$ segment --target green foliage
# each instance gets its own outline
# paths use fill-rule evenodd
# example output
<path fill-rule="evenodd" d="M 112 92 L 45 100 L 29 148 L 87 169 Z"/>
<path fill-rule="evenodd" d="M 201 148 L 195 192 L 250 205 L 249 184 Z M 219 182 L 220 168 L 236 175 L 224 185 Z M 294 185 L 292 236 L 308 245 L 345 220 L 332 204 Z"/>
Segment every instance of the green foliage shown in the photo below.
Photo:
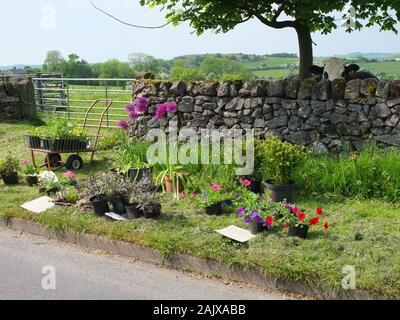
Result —
<path fill-rule="evenodd" d="M 172 67 L 170 76 L 170 80 L 173 81 L 181 80 L 186 81 L 196 81 L 205 80 L 206 76 L 197 68 L 190 67 L 186 67 L 178 64 Z"/>
<path fill-rule="evenodd" d="M 262 141 L 256 149 L 258 153 L 256 156 L 261 163 L 259 169 L 264 180 L 270 180 L 275 184 L 288 184 L 292 180 L 294 171 L 301 163 L 306 154 L 303 148 L 280 140 L 276 136 L 272 135 L 263 142 Z"/>
<path fill-rule="evenodd" d="M 306 192 L 325 193 L 331 193 L 343 196 L 357 196 L 367 198 L 381 198 L 393 201 L 397 201 L 400 197 L 400 151 L 395 149 L 387 150 L 383 150 L 372 144 L 357 155 L 343 154 L 337 157 L 329 156 L 331 155 L 320 156 L 309 154 L 301 167 L 297 170 L 295 179 L 300 189 Z"/>
<path fill-rule="evenodd" d="M 0 160 L 0 174 L 4 175 L 8 175 L 18 171 L 20 169 L 20 165 L 19 161 L 17 157 L 14 153 L 10 152 L 8 152 L 5 157 L 4 159 Z"/>
<path fill-rule="evenodd" d="M 73 204 L 77 203 L 79 199 L 79 195 L 77 190 L 73 187 L 64 187 L 66 188 L 62 188 L 57 194 L 56 202 L 69 203 Z"/>
<path fill-rule="evenodd" d="M 220 186 L 216 184 L 212 184 L 214 185 L 209 186 L 205 189 L 203 191 L 201 195 L 197 195 L 194 199 L 194 201 L 200 204 L 200 206 L 204 208 L 209 207 L 220 202 L 230 200 L 230 195 Z"/>
<path fill-rule="evenodd" d="M 103 151 L 117 149 L 123 146 L 127 141 L 127 137 L 126 133 L 121 130 L 117 130 L 110 134 L 109 134 L 101 138 L 98 144 L 98 150 L 102 150 Z"/>
<path fill-rule="evenodd" d="M 148 162 L 146 153 L 150 143 L 147 141 L 133 137 L 132 137 L 125 140 L 126 141 L 121 141 L 121 145 L 120 149 L 121 153 L 119 160 L 117 160 L 115 164 L 116 168 L 120 169 L 122 172 L 127 173 L 130 168 L 149 168 L 150 166 Z"/>
<path fill-rule="evenodd" d="M 227 57 L 220 57 L 208 56 L 202 63 L 200 67 L 201 72 L 206 75 L 207 80 L 247 80 L 252 77 L 252 73 L 247 69 L 242 66 L 242 64 L 237 61 L 231 59 Z"/>
<path fill-rule="evenodd" d="M 32 165 L 29 161 L 25 160 L 22 167 L 21 172 L 25 174 L 26 175 L 34 175 L 39 173 L 38 167 L 37 169 L 33 164 Z"/>
<path fill-rule="evenodd" d="M 80 141 L 87 141 L 88 137 L 83 127 L 79 126 L 65 118 L 50 118 L 45 126 L 37 127 L 31 132 L 36 135 L 51 139 L 76 139 Z"/>

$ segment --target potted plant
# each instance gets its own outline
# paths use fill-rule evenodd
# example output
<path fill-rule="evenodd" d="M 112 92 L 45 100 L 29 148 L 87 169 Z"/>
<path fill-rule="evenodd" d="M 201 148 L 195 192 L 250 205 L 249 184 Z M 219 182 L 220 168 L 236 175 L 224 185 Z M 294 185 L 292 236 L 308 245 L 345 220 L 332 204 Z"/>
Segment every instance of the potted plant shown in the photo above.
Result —
<path fill-rule="evenodd" d="M 38 175 L 38 169 L 32 164 L 30 164 L 29 160 L 24 160 L 22 163 L 22 170 L 21 170 L 26 176 L 26 180 L 29 186 L 33 186 L 38 184 L 38 178 L 37 173 Z"/>
<path fill-rule="evenodd" d="M 83 127 L 74 126 L 71 131 L 71 137 L 70 150 L 86 150 L 88 145 L 88 137 Z"/>
<path fill-rule="evenodd" d="M 59 189 L 58 179 L 54 172 L 50 171 L 42 171 L 38 176 L 39 193 L 40 192 L 46 192 L 48 195 L 52 195 L 56 193 Z"/>
<path fill-rule="evenodd" d="M 260 145 L 259 150 L 260 154 L 256 155 L 261 159 L 260 171 L 265 182 L 264 186 L 272 192 L 272 199 L 277 202 L 280 202 L 284 200 L 290 201 L 291 203 L 295 186 L 292 180 L 292 177 L 295 169 L 299 166 L 306 155 L 304 148 L 293 145 L 287 142 L 280 141 L 276 136 L 272 135 L 267 138 L 267 140 Z"/>
<path fill-rule="evenodd" d="M 4 159 L 5 160 L 0 160 L 0 175 L 5 185 L 13 185 L 18 184 L 18 170 L 20 169 L 20 165 L 18 160 L 16 156 L 13 154 L 9 152 Z"/>
<path fill-rule="evenodd" d="M 224 207 L 229 200 L 229 196 L 223 192 L 221 186 L 217 184 L 212 184 L 208 190 L 200 195 L 192 196 L 192 198 L 200 204 L 204 208 L 207 215 L 222 215 L 223 213 Z"/>
<path fill-rule="evenodd" d="M 89 199 L 90 205 L 92 208 L 96 216 L 105 216 L 103 215 L 107 212 L 110 212 L 110 210 L 107 197 L 103 194 L 97 194 L 95 195 L 90 197 Z"/>
<path fill-rule="evenodd" d="M 58 205 L 72 205 L 77 203 L 79 199 L 79 195 L 77 190 L 73 187 L 63 187 L 57 194 L 56 199 L 53 201 Z"/>
<path fill-rule="evenodd" d="M 40 149 L 41 147 L 41 139 L 40 135 L 42 128 L 43 127 L 38 127 L 36 128 L 35 128 L 32 134 L 27 136 L 28 146 L 29 148 L 36 149 Z"/>
<path fill-rule="evenodd" d="M 283 204 L 287 210 L 283 211 L 283 215 L 282 222 L 283 220 L 288 228 L 288 236 L 296 236 L 301 238 L 306 239 L 310 227 L 319 223 L 322 215 L 323 215 L 323 208 L 318 208 L 313 211 L 311 211 L 292 205 L 287 202 L 283 202 Z"/>
<path fill-rule="evenodd" d="M 281 203 L 273 202 L 268 195 L 259 195 L 254 193 L 246 188 L 246 181 L 242 179 L 242 184 L 243 184 L 233 202 L 237 208 L 237 213 L 239 217 L 243 218 L 244 222 L 249 225 L 250 233 L 256 234 L 270 228 L 274 222 L 278 220 L 277 218 L 282 210 L 286 210 L 284 206 Z"/>
<path fill-rule="evenodd" d="M 188 172 L 183 171 L 184 167 L 179 165 L 168 164 L 162 166 L 163 169 L 161 170 L 156 179 L 156 183 L 162 186 L 162 192 L 173 193 L 177 201 L 179 201 L 179 194 L 183 192 Z"/>
<path fill-rule="evenodd" d="M 137 203 L 138 203 L 137 208 L 144 217 L 148 219 L 152 218 L 156 218 L 161 215 L 161 204 L 158 199 L 158 196 L 154 193 L 143 192 L 136 195 Z"/>
<path fill-rule="evenodd" d="M 137 198 L 137 196 L 135 195 L 131 195 L 130 199 L 129 197 L 129 202 L 125 207 L 128 219 L 136 219 L 142 216 L 141 211 L 138 207 Z"/>

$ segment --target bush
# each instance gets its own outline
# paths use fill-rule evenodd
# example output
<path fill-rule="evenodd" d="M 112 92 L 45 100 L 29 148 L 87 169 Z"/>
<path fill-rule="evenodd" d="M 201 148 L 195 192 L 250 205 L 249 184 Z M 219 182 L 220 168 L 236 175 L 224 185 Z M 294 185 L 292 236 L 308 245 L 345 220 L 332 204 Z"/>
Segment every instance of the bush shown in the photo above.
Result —
<path fill-rule="evenodd" d="M 264 180 L 271 180 L 272 183 L 277 184 L 289 184 L 293 177 L 294 170 L 300 165 L 306 154 L 303 148 L 280 140 L 275 135 L 271 135 L 263 142 L 258 142 L 256 145 L 256 157 L 260 163 L 259 169 L 258 169 Z"/>
<path fill-rule="evenodd" d="M 358 155 L 344 154 L 336 158 L 330 155 L 322 156 L 318 156 L 310 154 L 296 173 L 296 182 L 301 190 L 306 192 L 331 193 L 342 196 L 358 196 L 366 198 L 383 198 L 387 200 L 395 201 L 399 199 L 400 195 L 400 150 L 383 150 L 374 145 L 370 145 L 360 153 Z"/>
<path fill-rule="evenodd" d="M 4 159 L 5 160 L 0 160 L 0 174 L 7 175 L 11 174 L 20 170 L 20 165 L 18 160 L 15 154 L 9 152 Z"/>
<path fill-rule="evenodd" d="M 118 148 L 119 148 L 124 144 L 127 139 L 127 137 L 126 133 L 120 130 L 118 130 L 109 135 L 107 135 L 103 137 L 99 140 L 98 146 L 98 150 L 105 151 L 112 150 Z"/>

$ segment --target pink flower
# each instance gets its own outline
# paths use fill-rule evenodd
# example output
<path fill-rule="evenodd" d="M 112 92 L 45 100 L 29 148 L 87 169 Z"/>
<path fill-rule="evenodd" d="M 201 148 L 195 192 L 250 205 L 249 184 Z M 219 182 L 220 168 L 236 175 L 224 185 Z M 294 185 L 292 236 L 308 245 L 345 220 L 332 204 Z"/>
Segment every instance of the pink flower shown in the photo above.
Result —
<path fill-rule="evenodd" d="M 155 116 L 156 119 L 159 120 L 161 119 L 166 115 L 167 111 L 167 105 L 165 104 L 162 104 L 158 105 Z"/>
<path fill-rule="evenodd" d="M 192 192 L 191 195 L 192 198 L 196 198 L 197 196 L 198 195 L 194 192 Z"/>
<path fill-rule="evenodd" d="M 76 178 L 76 174 L 72 171 L 68 171 L 62 174 L 62 175 L 66 177 L 68 177 L 73 180 Z"/>
<path fill-rule="evenodd" d="M 166 103 L 166 111 L 169 112 L 175 112 L 177 110 L 177 106 L 175 102 L 168 102 L 170 103 Z"/>
<path fill-rule="evenodd" d="M 212 189 L 215 191 L 217 191 L 221 189 L 221 188 L 218 184 L 214 184 L 213 186 L 212 184 Z"/>
<path fill-rule="evenodd" d="M 144 97 L 139 97 L 137 102 L 136 105 L 136 111 L 142 113 L 142 112 L 146 112 L 147 110 L 148 103 L 146 98 Z"/>
<path fill-rule="evenodd" d="M 28 166 L 29 164 L 29 160 L 23 160 L 23 162 L 22 162 L 24 166 Z"/>
<path fill-rule="evenodd" d="M 247 186 L 247 187 L 251 185 L 251 181 L 246 179 L 243 179 L 241 180 L 244 185 Z"/>
<path fill-rule="evenodd" d="M 135 104 L 131 103 L 130 103 L 126 106 L 125 111 L 129 113 L 130 112 L 136 111 Z"/>
<path fill-rule="evenodd" d="M 125 120 L 119 120 L 117 123 L 120 128 L 125 131 L 127 131 L 131 128 L 130 127 L 129 123 Z"/>
<path fill-rule="evenodd" d="M 139 116 L 138 112 L 135 110 L 131 111 L 129 113 L 129 119 L 134 120 L 136 120 Z"/>

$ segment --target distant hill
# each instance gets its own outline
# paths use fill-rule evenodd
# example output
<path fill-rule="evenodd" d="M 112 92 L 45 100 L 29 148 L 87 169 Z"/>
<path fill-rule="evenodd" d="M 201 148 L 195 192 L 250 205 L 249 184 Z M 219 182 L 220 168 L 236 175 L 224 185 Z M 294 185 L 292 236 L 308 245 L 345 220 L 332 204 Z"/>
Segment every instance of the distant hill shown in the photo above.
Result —
<path fill-rule="evenodd" d="M 19 69 L 23 69 L 24 67 L 28 66 L 32 68 L 40 68 L 43 66 L 41 65 L 33 65 L 25 64 L 27 65 L 21 64 L 17 64 L 19 65 L 4 66 L 0 66 L 0 70 L 9 70 L 15 68 Z"/>
<path fill-rule="evenodd" d="M 399 56 L 399 53 L 393 53 L 375 52 L 353 52 L 348 54 L 342 55 L 335 55 L 338 57 L 354 57 L 361 56 L 368 59 L 382 59 L 389 58 L 397 56 Z"/>

